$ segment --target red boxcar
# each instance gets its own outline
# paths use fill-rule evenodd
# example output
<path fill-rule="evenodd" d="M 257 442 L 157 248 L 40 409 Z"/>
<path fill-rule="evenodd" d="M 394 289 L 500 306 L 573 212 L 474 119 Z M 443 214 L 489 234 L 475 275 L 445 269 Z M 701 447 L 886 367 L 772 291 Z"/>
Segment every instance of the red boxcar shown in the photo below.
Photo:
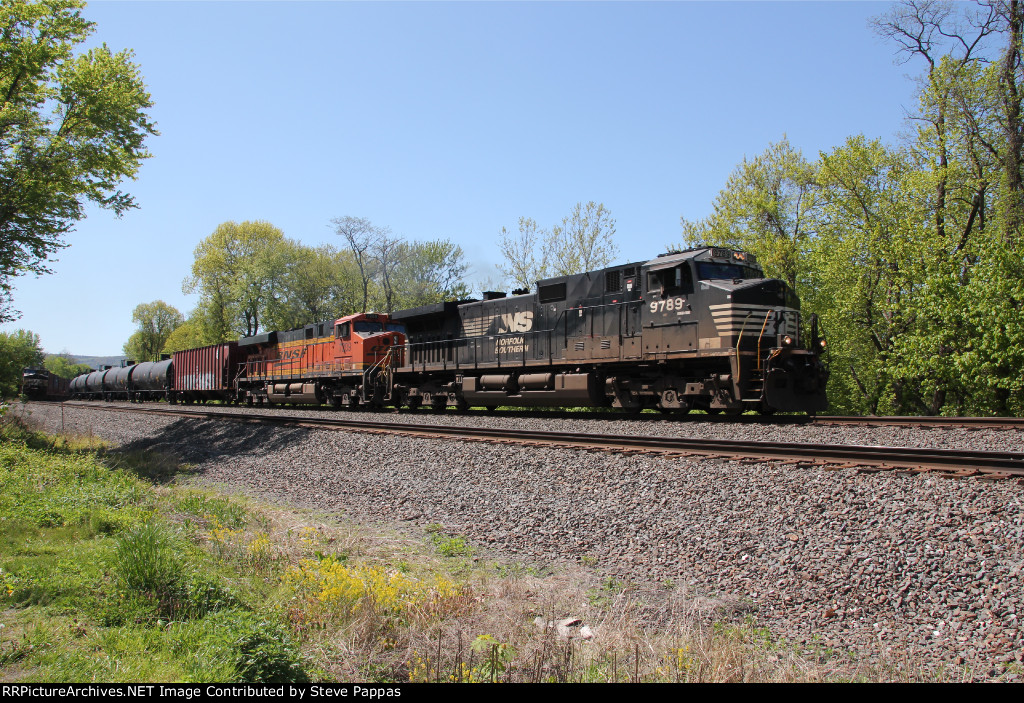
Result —
<path fill-rule="evenodd" d="M 246 355 L 239 347 L 238 343 L 232 341 L 196 349 L 174 352 L 173 357 L 175 398 L 185 402 L 202 401 L 215 399 L 234 400 L 234 390 L 233 381 Z"/>

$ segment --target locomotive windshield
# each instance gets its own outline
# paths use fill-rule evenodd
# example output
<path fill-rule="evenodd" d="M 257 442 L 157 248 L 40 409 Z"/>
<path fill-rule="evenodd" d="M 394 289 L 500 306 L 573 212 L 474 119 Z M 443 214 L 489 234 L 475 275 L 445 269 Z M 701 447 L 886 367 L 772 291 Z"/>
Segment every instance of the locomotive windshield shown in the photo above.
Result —
<path fill-rule="evenodd" d="M 699 280 L 759 279 L 764 277 L 759 270 L 746 266 L 738 264 L 730 264 L 704 261 L 702 262 L 697 262 L 697 271 Z"/>
<path fill-rule="evenodd" d="M 370 321 L 357 321 L 353 323 L 353 331 L 362 337 L 366 337 L 387 331 L 405 334 L 405 329 L 403 324 L 389 322 L 385 323 Z"/>

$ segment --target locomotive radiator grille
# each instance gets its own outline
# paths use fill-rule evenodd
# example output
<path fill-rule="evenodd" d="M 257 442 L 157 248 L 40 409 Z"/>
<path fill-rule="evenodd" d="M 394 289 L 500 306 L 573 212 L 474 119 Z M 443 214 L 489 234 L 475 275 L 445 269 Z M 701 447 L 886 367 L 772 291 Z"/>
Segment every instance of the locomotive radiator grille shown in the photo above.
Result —
<path fill-rule="evenodd" d="M 789 308 L 779 308 L 763 305 L 739 305 L 727 303 L 709 306 L 716 329 L 721 337 L 736 337 L 742 332 L 746 335 L 758 336 L 767 315 L 769 323 L 764 333 L 789 335 L 798 341 L 799 331 L 799 311 Z"/>

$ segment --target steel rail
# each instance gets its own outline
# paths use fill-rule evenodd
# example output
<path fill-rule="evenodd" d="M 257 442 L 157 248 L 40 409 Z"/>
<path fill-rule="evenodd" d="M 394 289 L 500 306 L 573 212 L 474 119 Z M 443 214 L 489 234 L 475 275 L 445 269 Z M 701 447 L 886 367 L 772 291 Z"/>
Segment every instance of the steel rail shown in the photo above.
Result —
<path fill-rule="evenodd" d="M 679 456 L 709 456 L 758 461 L 783 461 L 800 464 L 836 464 L 847 467 L 872 467 L 879 469 L 940 470 L 963 476 L 983 474 L 1001 477 L 1024 477 L 1024 453 L 906 447 L 773 442 L 575 433 L 534 430 L 414 424 L 345 419 L 334 416 L 321 418 L 297 416 L 276 413 L 271 415 L 189 409 L 85 405 L 97 409 L 205 419 L 227 419 L 238 422 L 272 424 L 449 439 L 469 439 L 507 443 L 539 444 L 563 447 L 606 451 L 655 453 Z"/>
<path fill-rule="evenodd" d="M 1024 418 L 1014 417 L 978 417 L 962 416 L 952 417 L 930 416 L 817 416 L 812 421 L 817 424 L 839 424 L 928 427 L 957 428 L 963 427 L 970 428 L 986 428 L 1017 429 L 1024 430 Z"/>

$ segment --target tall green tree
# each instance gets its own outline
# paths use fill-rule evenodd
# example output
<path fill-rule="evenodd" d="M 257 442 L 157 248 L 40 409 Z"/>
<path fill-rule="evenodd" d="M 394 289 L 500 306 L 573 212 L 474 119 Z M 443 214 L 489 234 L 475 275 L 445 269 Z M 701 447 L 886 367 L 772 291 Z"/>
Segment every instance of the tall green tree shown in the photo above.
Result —
<path fill-rule="evenodd" d="M 62 378 L 69 379 L 91 370 L 90 365 L 75 362 L 69 352 L 65 351 L 60 354 L 47 354 L 44 360 L 44 367 L 53 374 Z"/>
<path fill-rule="evenodd" d="M 307 324 L 332 319 L 358 311 L 361 305 L 362 283 L 357 265 L 351 252 L 328 245 L 308 247 L 296 242 L 288 242 L 292 250 L 287 257 L 287 269 L 282 282 L 282 294 L 278 299 L 271 326 L 282 329 L 294 328 Z"/>
<path fill-rule="evenodd" d="M 40 344 L 39 336 L 28 330 L 20 329 L 12 333 L 6 333 L 0 332 L 0 397 L 5 398 L 17 395 L 20 391 L 22 377 L 24 369 L 28 367 L 39 368 L 43 362 L 43 354 Z"/>
<path fill-rule="evenodd" d="M 780 142 L 773 144 L 762 154 L 750 160 L 745 159 L 734 171 L 714 202 L 712 215 L 697 221 L 681 217 L 683 247 L 715 245 L 728 246 L 754 253 L 768 275 L 784 280 L 797 290 L 804 272 L 804 258 L 816 224 L 817 197 L 814 164 L 806 160 L 784 137 Z"/>
<path fill-rule="evenodd" d="M 293 251 L 278 228 L 265 221 L 246 221 L 241 223 L 227 222 L 218 226 L 213 233 L 197 246 L 191 275 L 182 283 L 185 294 L 198 292 L 200 296 L 198 319 L 205 328 L 203 337 L 213 342 L 226 341 L 241 335 L 254 335 L 267 328 L 266 322 L 272 317 L 283 289 L 283 283 Z"/>
<path fill-rule="evenodd" d="M 468 269 L 462 248 L 445 239 L 439 240 L 403 244 L 398 256 L 400 263 L 393 279 L 397 292 L 395 303 L 396 308 L 410 308 L 448 300 L 468 299 L 470 291 L 464 281 Z"/>
<path fill-rule="evenodd" d="M 127 357 L 138 362 L 158 360 L 171 333 L 184 323 L 184 317 L 177 309 L 160 300 L 151 303 L 138 305 L 133 312 L 132 320 L 138 327 L 125 344 L 123 350 Z"/>
<path fill-rule="evenodd" d="M 5 0 L 0 5 L 0 322 L 17 316 L 11 305 L 12 279 L 26 273 L 47 273 L 46 261 L 65 244 L 64 237 L 84 215 L 86 202 L 120 214 L 136 205 L 132 197 L 118 188 L 122 180 L 136 176 L 141 161 L 150 156 L 144 147 L 145 138 L 158 133 L 145 111 L 153 105 L 131 51 L 112 52 L 105 44 L 75 55 L 76 48 L 87 40 L 95 25 L 81 17 L 82 0 Z"/>

